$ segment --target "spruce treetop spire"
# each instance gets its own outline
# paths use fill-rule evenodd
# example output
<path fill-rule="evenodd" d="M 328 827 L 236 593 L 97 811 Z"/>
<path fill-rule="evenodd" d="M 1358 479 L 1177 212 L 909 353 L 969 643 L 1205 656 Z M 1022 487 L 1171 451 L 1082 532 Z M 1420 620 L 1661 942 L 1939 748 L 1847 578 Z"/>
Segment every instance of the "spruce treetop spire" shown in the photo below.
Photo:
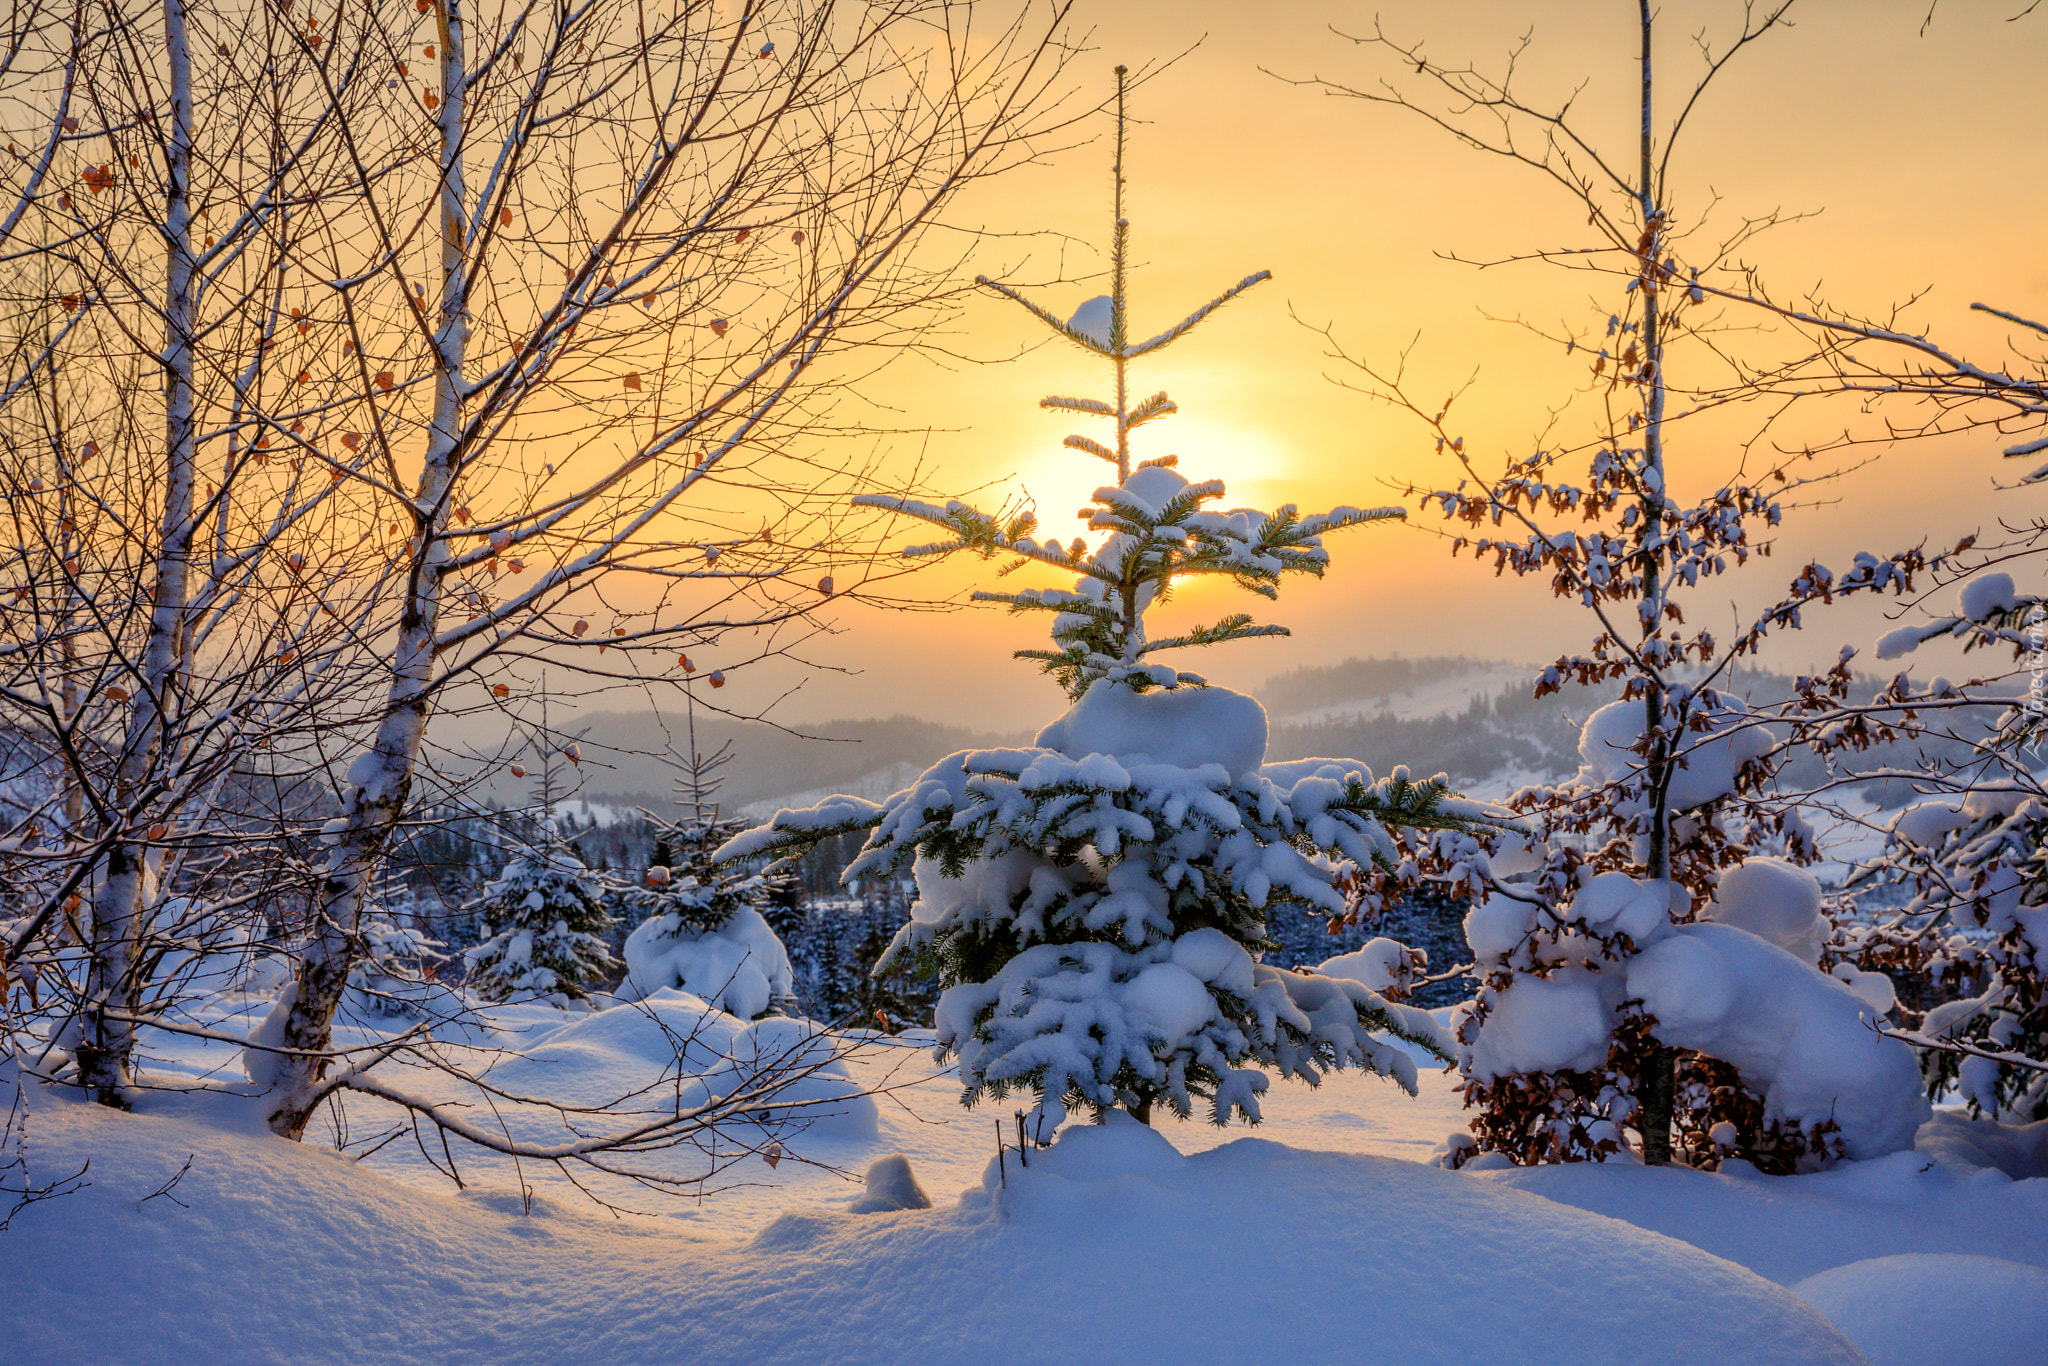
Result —
<path fill-rule="evenodd" d="M 1234 613 L 1162 639 L 1149 639 L 1143 614 L 1169 597 L 1175 583 L 1197 575 L 1226 575 L 1247 591 L 1272 600 L 1284 573 L 1322 575 L 1329 560 L 1320 536 L 1341 527 L 1404 517 L 1404 509 L 1343 507 L 1307 516 L 1290 503 L 1270 512 L 1249 508 L 1214 511 L 1206 506 L 1226 496 L 1222 480 L 1193 482 L 1178 472 L 1175 454 L 1133 462 L 1132 433 L 1180 411 L 1165 390 L 1131 401 L 1131 362 L 1159 353 L 1185 336 L 1216 310 L 1270 277 L 1270 271 L 1257 271 L 1211 299 L 1165 331 L 1141 342 L 1131 341 L 1128 283 L 1130 224 L 1126 211 L 1127 69 L 1118 66 L 1109 295 L 1089 299 L 1065 320 L 1011 287 L 981 275 L 976 282 L 1019 304 L 1068 342 L 1109 363 L 1113 397 L 1047 396 L 1039 407 L 1112 422 L 1113 444 L 1082 433 L 1065 437 L 1066 448 L 1114 467 L 1116 482 L 1099 487 L 1080 514 L 1089 531 L 1109 533 L 1092 552 L 1083 538 L 1038 540 L 1035 511 L 999 519 L 959 501 L 939 505 L 892 495 L 863 495 L 855 503 L 898 511 L 944 527 L 953 538 L 905 550 L 910 557 L 965 551 L 1019 556 L 1012 568 L 1032 560 L 1078 574 L 1074 588 L 974 593 L 976 601 L 1005 603 L 1015 610 L 1052 612 L 1053 649 L 1020 649 L 1015 656 L 1036 661 L 1076 699 L 1104 678 L 1137 691 L 1206 685 L 1202 677 L 1156 661 L 1159 651 L 1288 633 L 1283 626 L 1257 624 L 1248 613 Z"/>

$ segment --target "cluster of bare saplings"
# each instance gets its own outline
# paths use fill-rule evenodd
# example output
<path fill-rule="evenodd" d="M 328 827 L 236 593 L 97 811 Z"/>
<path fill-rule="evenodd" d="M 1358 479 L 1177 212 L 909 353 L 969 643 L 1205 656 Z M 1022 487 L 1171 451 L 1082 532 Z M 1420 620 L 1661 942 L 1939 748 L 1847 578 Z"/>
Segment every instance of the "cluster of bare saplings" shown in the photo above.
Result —
<path fill-rule="evenodd" d="M 1065 8 L 1030 9 L 992 25 L 965 0 L 480 0 L 146 0 L 11 6 L 0 55 L 0 487 L 7 518 L 0 602 L 6 1025 L 33 1069 L 119 1106 L 163 1079 L 137 1065 L 145 1027 L 208 1031 L 177 1016 L 193 965 L 226 941 L 287 961 L 291 980 L 249 1046 L 262 1065 L 209 1083 L 259 1092 L 273 1131 L 294 1138 L 337 1092 L 373 1093 L 396 1123 L 541 1160 L 614 1168 L 636 1151 L 708 1139 L 756 1114 L 819 1063 L 813 1055 L 761 1060 L 712 1092 L 641 1094 L 579 1115 L 563 1143 L 532 1143 L 389 1079 L 395 1068 L 476 1077 L 424 1022 L 368 1049 L 339 1048 L 333 1037 L 384 858 L 424 820 L 506 765 L 505 753 L 435 739 L 451 715 L 497 712 L 498 731 L 563 752 L 533 708 L 540 666 L 555 690 L 670 690 L 713 653 L 728 671 L 801 645 L 833 591 L 875 593 L 892 571 L 867 567 L 870 535 L 844 511 L 875 475 L 829 443 L 858 425 L 861 379 L 911 349 L 955 303 L 966 248 L 931 231 L 962 190 L 1037 155 L 1067 128 Z"/>

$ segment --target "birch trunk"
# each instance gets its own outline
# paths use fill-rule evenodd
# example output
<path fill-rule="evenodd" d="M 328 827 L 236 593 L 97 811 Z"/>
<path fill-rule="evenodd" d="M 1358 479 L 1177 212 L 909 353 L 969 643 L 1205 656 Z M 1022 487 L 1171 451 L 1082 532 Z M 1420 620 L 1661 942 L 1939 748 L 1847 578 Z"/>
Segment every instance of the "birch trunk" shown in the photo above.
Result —
<path fill-rule="evenodd" d="M 173 712 L 184 642 L 192 545 L 196 459 L 194 381 L 195 264 L 191 248 L 190 180 L 193 139 L 192 67 L 185 0 L 166 0 L 164 20 L 171 105 L 167 146 L 167 195 L 162 230 L 166 257 L 164 375 L 166 409 L 164 499 L 149 622 L 138 662 L 135 695 L 115 776 L 114 810 L 125 819 L 157 760 L 166 717 Z M 140 987 L 138 957 L 146 891 L 146 847 L 124 837 L 110 847 L 93 895 L 87 980 L 76 1053 L 80 1082 L 104 1104 L 125 1106 L 132 1073 L 134 1025 L 118 1017 L 135 1015 Z"/>
<path fill-rule="evenodd" d="M 442 81 L 438 113 L 441 226 L 440 297 L 433 351 L 435 387 L 427 449 L 414 502 L 414 547 L 385 702 L 372 748 L 350 769 L 343 815 L 328 830 L 331 852 L 280 1043 L 303 1053 L 278 1055 L 266 1119 L 274 1132 L 297 1140 L 325 1094 L 326 1059 L 310 1055 L 325 1052 L 357 947 L 361 911 L 385 845 L 401 817 L 428 723 L 447 551 L 442 538 L 449 517 L 465 388 L 464 369 L 469 339 L 464 170 L 465 34 L 458 0 L 440 0 L 436 12 Z"/>

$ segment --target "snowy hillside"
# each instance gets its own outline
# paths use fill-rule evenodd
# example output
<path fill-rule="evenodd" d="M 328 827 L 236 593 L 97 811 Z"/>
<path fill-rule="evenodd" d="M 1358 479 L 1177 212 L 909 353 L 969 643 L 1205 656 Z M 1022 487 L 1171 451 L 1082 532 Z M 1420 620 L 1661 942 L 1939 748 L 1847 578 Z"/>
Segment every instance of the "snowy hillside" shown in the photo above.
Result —
<path fill-rule="evenodd" d="M 360 1097 L 347 1102 L 347 1156 L 332 1129 L 299 1146 L 267 1135 L 243 1103 L 226 1096 L 156 1094 L 131 1118 L 40 1089 L 30 1098 L 27 1162 L 38 1180 L 89 1158 L 89 1188 L 21 1212 L 0 1239 L 9 1363 L 150 1362 L 235 1366 L 279 1360 L 393 1363 L 960 1363 L 1086 1360 L 1238 1363 L 1281 1341 L 1298 1362 L 1468 1362 L 1474 1341 L 1516 1366 L 1635 1362 L 1648 1341 L 1659 1359 L 1793 1366 L 2025 1366 L 2048 1326 L 2048 1129 L 2005 1130 L 1939 1115 L 1914 1151 L 1800 1178 L 1646 1169 L 1628 1163 L 1452 1173 L 1417 1164 L 1461 1118 L 1451 1079 L 1427 1070 L 1413 1101 L 1379 1078 L 1343 1073 L 1320 1088 L 1276 1087 L 1256 1136 L 1197 1123 L 1070 1128 L 1052 1148 L 993 1160 L 1006 1115 L 966 1110 L 911 1037 L 855 1051 L 848 1075 L 889 1093 L 846 1102 L 806 1134 L 787 1134 L 779 1164 L 728 1152 L 714 1193 L 678 1198 L 613 1180 L 593 1187 L 607 1210 L 552 1167 L 459 1150 L 459 1189 L 407 1135 L 365 1153 L 394 1116 Z M 529 1006 L 490 1014 L 493 1042 L 522 1041 L 498 1075 L 508 1091 L 555 1080 L 593 1098 L 653 1081 L 667 1042 L 648 1017 L 626 1006 L 576 1018 Z M 160 1068 L 217 1074 L 226 1050 L 153 1032 Z M 851 1214 L 861 1171 L 900 1152 L 931 1207 L 898 1174 L 869 1186 L 891 1211 Z M 122 1294 L 101 1296 L 78 1267 L 125 1266 Z M 684 1148 L 657 1165 L 678 1174 L 708 1170 L 711 1158 Z"/>

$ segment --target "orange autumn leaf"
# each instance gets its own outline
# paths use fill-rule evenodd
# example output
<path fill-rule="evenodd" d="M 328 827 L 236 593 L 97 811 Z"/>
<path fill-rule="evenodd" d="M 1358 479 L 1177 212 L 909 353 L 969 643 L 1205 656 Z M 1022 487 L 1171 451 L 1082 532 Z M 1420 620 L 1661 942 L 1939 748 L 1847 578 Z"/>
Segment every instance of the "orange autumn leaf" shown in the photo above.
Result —
<path fill-rule="evenodd" d="M 115 178 L 109 166 L 102 165 L 97 167 L 90 167 L 83 173 L 82 180 L 95 197 L 115 184 Z"/>
<path fill-rule="evenodd" d="M 394 385 L 395 377 L 392 371 L 379 371 L 375 377 L 375 384 L 381 389 L 389 391 Z"/>
<path fill-rule="evenodd" d="M 493 686 L 491 690 L 493 696 L 501 699 L 509 696 L 510 691 L 509 686 L 501 683 Z"/>
<path fill-rule="evenodd" d="M 640 390 L 642 387 L 640 373 L 634 372 L 623 377 L 624 387 L 630 390 Z"/>
<path fill-rule="evenodd" d="M 507 207 L 501 207 L 499 217 L 501 225 L 506 228 L 510 228 L 513 223 L 513 218 L 512 211 Z"/>
<path fill-rule="evenodd" d="M 341 439 L 344 446 L 351 451 L 358 449 L 361 441 L 361 434 L 351 431 L 343 434 Z"/>

